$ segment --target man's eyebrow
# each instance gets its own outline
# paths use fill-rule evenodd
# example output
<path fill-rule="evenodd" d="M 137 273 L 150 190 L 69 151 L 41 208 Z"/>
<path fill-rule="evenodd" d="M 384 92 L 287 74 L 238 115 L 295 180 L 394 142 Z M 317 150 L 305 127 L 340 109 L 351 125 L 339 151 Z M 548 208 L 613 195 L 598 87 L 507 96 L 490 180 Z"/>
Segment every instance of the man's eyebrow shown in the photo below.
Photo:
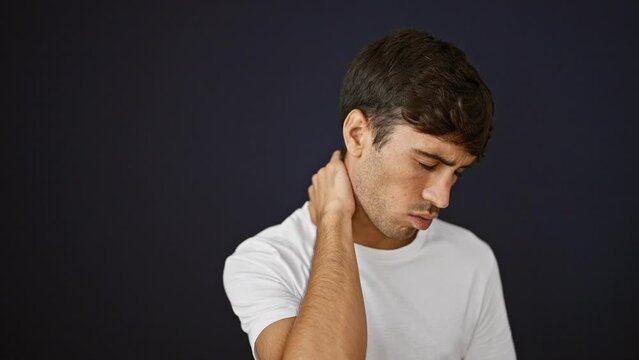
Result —
<path fill-rule="evenodd" d="M 456 164 L 452 161 L 444 158 L 436 154 L 434 154 L 418 149 L 413 149 L 414 152 L 420 155 L 432 158 L 433 159 L 437 160 L 449 166 L 455 166 Z M 463 169 L 468 168 L 475 164 L 476 160 L 472 160 L 474 161 L 469 164 L 464 166 L 459 167 Z"/>

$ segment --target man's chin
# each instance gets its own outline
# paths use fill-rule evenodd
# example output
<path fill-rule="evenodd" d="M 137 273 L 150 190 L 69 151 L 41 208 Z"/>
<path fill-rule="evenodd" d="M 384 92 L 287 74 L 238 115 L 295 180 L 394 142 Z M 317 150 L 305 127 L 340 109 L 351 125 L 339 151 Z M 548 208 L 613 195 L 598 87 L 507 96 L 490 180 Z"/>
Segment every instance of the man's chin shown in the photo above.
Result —
<path fill-rule="evenodd" d="M 416 237 L 418 230 L 410 226 L 401 226 L 398 231 L 390 236 L 387 233 L 386 235 L 388 238 L 396 241 L 408 241 L 412 240 Z"/>

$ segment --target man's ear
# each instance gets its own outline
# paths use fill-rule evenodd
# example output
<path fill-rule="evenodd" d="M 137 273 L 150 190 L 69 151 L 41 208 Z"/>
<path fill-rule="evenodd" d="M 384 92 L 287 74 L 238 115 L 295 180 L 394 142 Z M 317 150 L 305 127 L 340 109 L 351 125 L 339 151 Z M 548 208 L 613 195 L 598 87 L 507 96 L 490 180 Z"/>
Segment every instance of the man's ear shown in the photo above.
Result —
<path fill-rule="evenodd" d="M 352 109 L 346 117 L 343 124 L 343 133 L 344 143 L 348 153 L 356 157 L 361 156 L 364 148 L 370 140 L 370 136 L 369 121 L 362 111 L 358 109 Z"/>

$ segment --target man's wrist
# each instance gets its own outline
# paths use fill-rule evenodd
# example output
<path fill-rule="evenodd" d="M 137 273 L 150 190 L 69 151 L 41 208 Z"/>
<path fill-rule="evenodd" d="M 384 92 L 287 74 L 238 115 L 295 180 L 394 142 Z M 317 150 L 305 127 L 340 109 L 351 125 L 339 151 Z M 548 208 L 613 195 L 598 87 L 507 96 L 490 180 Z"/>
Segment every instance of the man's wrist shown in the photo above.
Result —
<path fill-rule="evenodd" d="M 334 226 L 340 224 L 347 223 L 345 224 L 350 224 L 352 216 L 347 210 L 340 209 L 334 208 L 336 209 L 325 210 L 320 216 L 319 220 L 319 224 L 325 225 L 323 224 Z"/>

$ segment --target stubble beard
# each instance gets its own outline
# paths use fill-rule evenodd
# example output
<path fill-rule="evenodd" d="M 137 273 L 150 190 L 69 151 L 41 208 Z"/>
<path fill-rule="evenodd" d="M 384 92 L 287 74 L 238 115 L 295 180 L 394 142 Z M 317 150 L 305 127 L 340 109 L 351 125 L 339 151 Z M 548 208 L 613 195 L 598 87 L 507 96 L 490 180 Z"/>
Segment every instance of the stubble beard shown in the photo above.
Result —
<path fill-rule="evenodd" d="M 388 205 L 393 199 L 385 199 L 382 189 L 384 185 L 381 181 L 378 173 L 381 162 L 379 159 L 375 165 L 376 160 L 369 158 L 362 165 L 358 174 L 352 179 L 353 191 L 356 198 L 356 202 L 363 214 L 377 230 L 389 239 L 400 241 L 405 241 L 411 239 L 415 234 L 417 230 L 411 227 L 405 226 L 401 226 L 393 222 L 392 214 Z"/>

